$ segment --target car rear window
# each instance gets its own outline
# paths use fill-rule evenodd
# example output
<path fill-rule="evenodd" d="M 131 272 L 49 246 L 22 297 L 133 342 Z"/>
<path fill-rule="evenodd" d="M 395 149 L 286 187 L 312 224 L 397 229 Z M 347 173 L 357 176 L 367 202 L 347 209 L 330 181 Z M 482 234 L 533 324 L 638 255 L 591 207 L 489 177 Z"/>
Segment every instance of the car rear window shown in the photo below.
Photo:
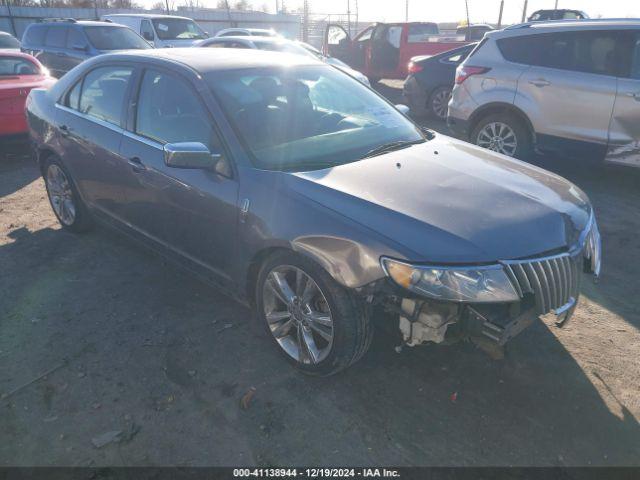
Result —
<path fill-rule="evenodd" d="M 6 76 L 27 75 L 36 75 L 40 74 L 39 68 L 32 62 L 24 58 L 13 56 L 0 56 L 0 77 Z"/>
<path fill-rule="evenodd" d="M 20 44 L 16 39 L 9 35 L 0 35 L 0 48 L 19 48 Z"/>
<path fill-rule="evenodd" d="M 30 45 L 44 45 L 44 42 L 48 27 L 43 25 L 31 25 L 25 33 L 23 40 L 24 43 Z"/>
<path fill-rule="evenodd" d="M 45 42 L 46 47 L 60 48 L 64 48 L 66 44 L 66 40 L 68 28 L 66 27 L 57 26 L 55 27 L 50 27 L 46 35 Z"/>

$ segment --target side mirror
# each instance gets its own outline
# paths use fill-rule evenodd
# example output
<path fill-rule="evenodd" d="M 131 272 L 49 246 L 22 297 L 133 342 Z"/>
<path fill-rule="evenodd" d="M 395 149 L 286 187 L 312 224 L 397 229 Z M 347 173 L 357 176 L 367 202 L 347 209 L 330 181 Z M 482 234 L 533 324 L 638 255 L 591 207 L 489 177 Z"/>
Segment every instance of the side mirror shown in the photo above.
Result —
<path fill-rule="evenodd" d="M 143 32 L 143 35 L 142 35 L 145 40 L 150 41 L 150 42 L 154 40 L 154 37 L 152 33 L 148 31 Z"/>
<path fill-rule="evenodd" d="M 407 106 L 403 104 L 397 104 L 396 103 L 395 108 L 403 114 L 406 115 L 408 115 L 410 111 L 410 108 Z"/>
<path fill-rule="evenodd" d="M 213 153 L 203 144 L 199 142 L 182 142 L 178 143 L 171 143 L 164 145 L 164 161 L 167 166 L 176 168 L 195 169 L 214 169 L 222 158 L 222 155 L 218 153 Z"/>

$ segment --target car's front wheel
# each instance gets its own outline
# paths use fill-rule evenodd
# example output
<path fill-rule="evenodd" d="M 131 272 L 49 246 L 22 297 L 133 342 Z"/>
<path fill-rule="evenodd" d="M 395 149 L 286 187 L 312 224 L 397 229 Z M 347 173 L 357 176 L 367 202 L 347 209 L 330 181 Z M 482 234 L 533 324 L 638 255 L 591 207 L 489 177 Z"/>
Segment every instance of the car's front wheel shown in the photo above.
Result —
<path fill-rule="evenodd" d="M 271 257 L 262 265 L 256 285 L 256 305 L 259 318 L 264 323 L 269 335 L 287 360 L 305 373 L 316 375 L 332 375 L 349 366 L 362 357 L 371 343 L 372 333 L 370 322 L 364 307 L 353 294 L 339 284 L 321 267 L 311 260 L 292 252 L 279 252 Z"/>
<path fill-rule="evenodd" d="M 435 89 L 429 98 L 428 105 L 429 112 L 436 118 L 442 120 L 446 120 L 448 109 L 448 105 L 452 91 L 450 87 L 441 86 Z"/>
<path fill-rule="evenodd" d="M 532 138 L 528 128 L 520 119 L 513 115 L 500 113 L 501 114 L 491 114 L 481 119 L 476 125 L 471 134 L 471 140 L 474 144 L 505 155 L 521 159 L 525 159 L 530 153 L 532 149 Z"/>
<path fill-rule="evenodd" d="M 49 200 L 55 215 L 62 226 L 64 228 L 77 233 L 88 230 L 92 225 L 91 218 L 74 185 L 70 175 L 60 161 L 55 157 L 51 156 L 46 160 L 44 168 L 44 176 L 45 184 Z"/>

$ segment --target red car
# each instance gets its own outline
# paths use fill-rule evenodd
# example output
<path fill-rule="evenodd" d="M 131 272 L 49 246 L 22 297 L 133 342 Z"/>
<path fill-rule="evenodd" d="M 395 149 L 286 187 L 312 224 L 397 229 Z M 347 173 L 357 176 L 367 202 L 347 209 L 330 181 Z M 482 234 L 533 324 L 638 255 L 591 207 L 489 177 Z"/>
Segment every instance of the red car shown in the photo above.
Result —
<path fill-rule="evenodd" d="M 342 26 L 335 24 L 328 25 L 326 29 L 323 47 L 323 54 L 338 58 L 353 68 L 361 72 L 374 82 L 382 78 L 397 79 L 404 79 L 407 75 L 408 65 L 412 57 L 422 55 L 435 55 L 468 44 L 464 37 L 455 35 L 447 37 L 441 34 L 436 23 L 428 22 L 412 22 L 408 23 L 377 23 L 366 28 L 352 39 Z"/>
<path fill-rule="evenodd" d="M 30 55 L 11 50 L 0 50 L 0 144 L 16 138 L 22 138 L 28 131 L 25 113 L 25 102 L 30 91 L 34 88 L 49 88 L 56 80 L 48 72 L 37 59 Z"/>

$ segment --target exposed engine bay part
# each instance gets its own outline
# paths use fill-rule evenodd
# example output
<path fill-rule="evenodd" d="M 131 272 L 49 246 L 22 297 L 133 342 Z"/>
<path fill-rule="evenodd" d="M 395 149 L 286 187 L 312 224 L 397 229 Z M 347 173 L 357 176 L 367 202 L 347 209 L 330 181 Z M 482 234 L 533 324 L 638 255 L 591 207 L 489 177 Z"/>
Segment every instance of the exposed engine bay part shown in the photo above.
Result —
<path fill-rule="evenodd" d="M 401 312 L 399 322 L 399 327 L 402 334 L 404 343 L 409 346 L 415 346 L 427 342 L 441 343 L 444 342 L 448 326 L 458 321 L 459 317 L 459 309 L 457 305 L 451 304 L 432 303 L 408 298 L 403 298 L 400 307 Z"/>

